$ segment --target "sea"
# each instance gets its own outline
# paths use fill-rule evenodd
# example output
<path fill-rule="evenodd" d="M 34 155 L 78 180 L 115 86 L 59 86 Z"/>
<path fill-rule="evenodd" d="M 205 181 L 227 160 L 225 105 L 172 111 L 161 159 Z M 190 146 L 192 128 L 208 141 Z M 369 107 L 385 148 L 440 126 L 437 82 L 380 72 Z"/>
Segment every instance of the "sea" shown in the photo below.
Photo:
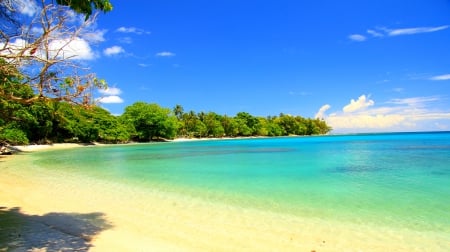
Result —
<path fill-rule="evenodd" d="M 130 191 L 160 191 L 230 206 L 305 218 L 310 218 L 365 225 L 404 229 L 420 232 L 436 232 L 442 234 L 450 234 L 450 132 L 417 132 L 411 133 L 392 133 L 261 138 L 212 140 L 99 146 L 31 153 L 33 166 L 28 167 L 36 173 L 49 174 L 63 173 L 67 176 L 81 176 L 106 183 L 113 181 Z"/>

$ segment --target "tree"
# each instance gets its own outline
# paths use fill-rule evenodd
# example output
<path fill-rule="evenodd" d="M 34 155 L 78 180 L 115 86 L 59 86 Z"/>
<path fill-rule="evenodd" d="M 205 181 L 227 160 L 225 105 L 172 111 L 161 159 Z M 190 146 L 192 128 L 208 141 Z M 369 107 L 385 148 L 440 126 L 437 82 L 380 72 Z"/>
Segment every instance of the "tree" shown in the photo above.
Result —
<path fill-rule="evenodd" d="M 108 12 L 112 10 L 114 8 L 113 7 L 109 0 L 56 0 L 57 4 L 61 5 L 68 6 L 72 9 L 78 13 L 83 14 L 86 16 L 86 21 L 92 14 L 94 9 L 95 10 L 99 10 L 104 12 Z"/>
<path fill-rule="evenodd" d="M 81 51 L 72 49 L 80 46 L 86 46 L 87 42 L 83 37 L 90 32 L 90 28 L 96 16 L 88 13 L 90 17 L 83 22 L 76 21 L 69 9 L 81 6 L 84 2 L 88 3 L 107 2 L 99 5 L 97 9 L 109 10 L 108 1 L 79 1 L 58 1 L 62 4 L 70 4 L 66 6 L 53 4 L 40 0 L 40 9 L 32 19 L 24 18 L 18 20 L 21 24 L 19 33 L 11 33 L 1 32 L 0 43 L 0 57 L 16 69 L 21 69 L 23 84 L 31 87 L 35 93 L 34 97 L 27 98 L 19 97 L 12 93 L 3 93 L 9 99 L 28 104 L 36 100 L 50 100 L 65 101 L 78 104 L 88 105 L 92 103 L 92 91 L 96 88 L 106 88 L 106 83 L 102 80 L 97 79 L 94 74 L 80 64 L 83 55 Z M 7 10 L 14 14 L 14 9 L 4 7 L 6 2 L 12 1 L 0 1 L 0 4 L 5 8 L 0 8 L 2 11 Z M 10 70 L 3 64 L 1 71 L 5 72 Z M 83 7 L 79 11 L 89 11 Z"/>
<path fill-rule="evenodd" d="M 182 106 L 178 104 L 174 107 L 173 111 L 178 120 L 180 120 L 180 122 L 183 118 L 184 110 Z"/>
<path fill-rule="evenodd" d="M 223 137 L 225 132 L 223 127 L 221 123 L 221 116 L 213 112 L 208 112 L 210 113 L 205 114 L 202 122 L 205 124 L 206 128 L 206 134 L 207 136 L 218 137 Z"/>
<path fill-rule="evenodd" d="M 177 128 L 177 120 L 170 109 L 166 108 L 163 108 L 156 104 L 150 104 L 143 102 L 137 102 L 132 105 L 125 108 L 125 113 L 121 116 L 123 121 L 134 126 L 136 134 L 135 138 L 139 141 L 151 141 L 156 139 L 165 138 L 171 139 L 176 136 Z"/>
<path fill-rule="evenodd" d="M 224 115 L 221 120 L 222 126 L 224 129 L 224 133 L 226 136 L 233 137 L 238 136 L 239 132 L 239 126 L 235 119 Z"/>
<path fill-rule="evenodd" d="M 120 122 L 118 117 L 112 115 L 106 110 L 99 107 L 95 107 L 92 109 L 87 111 L 92 119 L 94 124 L 98 126 L 99 133 L 97 141 L 100 141 L 110 143 L 123 143 L 128 141 L 130 137 L 130 133 L 128 131 L 126 126 Z"/>
<path fill-rule="evenodd" d="M 4 60 L 0 58 L 0 142 L 6 142 L 14 144 L 27 144 L 29 141 L 26 130 L 25 130 L 28 126 L 30 121 L 34 121 L 33 117 L 30 113 L 28 107 L 15 101 L 7 99 L 3 94 L 6 93 L 14 93 L 17 97 L 27 98 L 33 96 L 33 92 L 30 87 L 21 85 L 21 75 L 17 69 L 9 64 Z"/>
<path fill-rule="evenodd" d="M 183 116 L 182 136 L 193 137 L 201 137 L 206 135 L 207 131 L 206 127 L 194 111 L 190 110 L 188 113 L 184 113 Z"/>
<path fill-rule="evenodd" d="M 259 125 L 259 121 L 257 118 L 246 112 L 238 112 L 235 119 L 239 122 L 240 128 L 240 133 L 242 136 L 246 136 L 255 135 L 258 129 Z"/>

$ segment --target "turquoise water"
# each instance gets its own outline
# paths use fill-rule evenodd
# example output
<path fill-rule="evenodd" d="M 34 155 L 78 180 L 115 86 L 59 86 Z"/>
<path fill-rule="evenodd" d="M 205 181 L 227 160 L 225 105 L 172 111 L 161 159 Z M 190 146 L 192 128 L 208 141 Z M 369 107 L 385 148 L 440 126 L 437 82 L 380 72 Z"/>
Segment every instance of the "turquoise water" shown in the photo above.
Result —
<path fill-rule="evenodd" d="M 252 208 L 301 216 L 323 218 L 356 223 L 402 227 L 418 230 L 431 230 L 450 233 L 450 132 L 433 133 L 409 133 L 273 138 L 202 141 L 123 145 L 41 152 L 33 154 L 33 169 L 81 175 L 107 182 L 113 181 L 133 190 L 161 190 L 247 208 Z"/>

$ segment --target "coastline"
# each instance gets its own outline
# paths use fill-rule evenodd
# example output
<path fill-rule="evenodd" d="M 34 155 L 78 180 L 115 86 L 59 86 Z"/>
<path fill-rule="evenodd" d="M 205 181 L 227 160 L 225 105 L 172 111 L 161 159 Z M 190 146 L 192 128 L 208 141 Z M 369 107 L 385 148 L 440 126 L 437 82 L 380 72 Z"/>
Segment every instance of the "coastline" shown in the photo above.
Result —
<path fill-rule="evenodd" d="M 133 144 L 149 144 L 154 142 L 147 142 L 139 143 L 133 142 L 127 143 L 111 144 L 99 143 L 95 142 L 93 143 L 65 143 L 43 144 L 17 145 L 15 145 L 6 147 L 16 152 L 33 152 L 53 150 L 57 150 L 77 148 L 85 147 L 104 146 L 132 145 Z M 202 141 L 212 141 L 229 140 L 250 139 L 269 138 L 267 137 L 234 137 L 212 138 L 187 138 L 181 137 L 173 139 L 164 141 L 167 142 L 179 142 Z"/>
<path fill-rule="evenodd" d="M 7 147 L 9 148 L 19 152 L 32 152 L 48 150 L 49 150 L 70 149 L 75 148 L 91 146 L 102 145 L 96 143 L 92 144 L 88 144 L 68 143 L 57 143 L 53 144 L 49 144 L 37 145 L 39 144 L 31 145 L 18 145 Z"/>

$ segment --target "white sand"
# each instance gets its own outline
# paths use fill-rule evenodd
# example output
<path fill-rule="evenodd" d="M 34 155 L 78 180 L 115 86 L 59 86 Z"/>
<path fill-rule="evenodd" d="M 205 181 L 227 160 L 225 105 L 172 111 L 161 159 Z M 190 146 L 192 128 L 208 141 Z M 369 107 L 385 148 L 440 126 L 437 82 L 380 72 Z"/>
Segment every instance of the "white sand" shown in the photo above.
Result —
<path fill-rule="evenodd" d="M 12 146 L 12 148 L 25 152 L 31 152 L 47 150 L 66 149 L 76 148 L 88 146 L 99 145 L 97 144 L 86 144 L 68 143 L 56 143 L 56 144 L 36 145 L 30 145 L 16 146 Z"/>
<path fill-rule="evenodd" d="M 201 199 L 177 194 L 149 189 L 145 191 L 121 184 L 84 177 L 47 171 L 34 174 L 23 169 L 17 169 L 14 165 L 30 166 L 26 156 L 18 156 L 11 160 L 1 162 L 0 191 L 1 207 L 20 207 L 22 213 L 28 216 L 46 217 L 49 213 L 78 214 L 101 213 L 111 227 L 106 227 L 93 237 L 90 251 L 444 251 L 450 247 L 450 240 L 445 234 L 434 232 L 420 232 L 412 230 L 370 226 L 294 216 L 209 202 Z M 64 226 L 72 226 L 71 219 L 60 218 L 50 223 L 38 221 L 46 218 L 38 218 L 31 233 L 49 240 L 48 230 L 62 230 L 67 237 L 82 236 L 83 232 L 75 230 L 64 230 Z M 44 247 L 37 247 L 35 251 L 46 251 Z"/>

